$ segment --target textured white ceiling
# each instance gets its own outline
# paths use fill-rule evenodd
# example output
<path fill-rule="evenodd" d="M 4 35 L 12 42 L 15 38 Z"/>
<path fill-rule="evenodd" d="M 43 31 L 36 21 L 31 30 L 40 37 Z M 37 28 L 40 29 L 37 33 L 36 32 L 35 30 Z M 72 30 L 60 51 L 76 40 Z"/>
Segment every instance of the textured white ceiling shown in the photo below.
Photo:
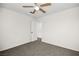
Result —
<path fill-rule="evenodd" d="M 47 11 L 45 14 L 40 11 L 39 11 L 35 14 L 33 15 L 28 12 L 34 11 L 33 10 L 33 8 L 25 8 L 21 7 L 24 5 L 29 6 L 34 6 L 34 4 L 32 3 L 3 3 L 1 4 L 0 2 L 0 6 L 13 10 L 18 12 L 23 13 L 32 17 L 37 18 L 47 15 L 51 13 L 54 13 L 62 11 L 70 8 L 79 7 L 79 3 L 52 3 L 52 5 L 45 8 L 42 8 Z M 38 3 L 38 5 L 42 4 L 44 3 Z"/>

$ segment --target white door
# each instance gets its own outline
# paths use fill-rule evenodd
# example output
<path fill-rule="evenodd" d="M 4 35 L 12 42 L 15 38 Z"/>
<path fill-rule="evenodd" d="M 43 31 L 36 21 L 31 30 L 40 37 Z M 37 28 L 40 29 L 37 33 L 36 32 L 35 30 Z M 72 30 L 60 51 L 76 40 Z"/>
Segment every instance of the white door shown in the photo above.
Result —
<path fill-rule="evenodd" d="M 38 38 L 42 38 L 42 22 L 38 21 L 36 26 L 38 26 L 36 28 L 37 32 L 37 36 Z"/>
<path fill-rule="evenodd" d="M 36 31 L 37 33 L 36 28 L 36 21 L 32 21 L 31 24 L 31 40 L 33 41 L 37 40 L 37 34 Z"/>

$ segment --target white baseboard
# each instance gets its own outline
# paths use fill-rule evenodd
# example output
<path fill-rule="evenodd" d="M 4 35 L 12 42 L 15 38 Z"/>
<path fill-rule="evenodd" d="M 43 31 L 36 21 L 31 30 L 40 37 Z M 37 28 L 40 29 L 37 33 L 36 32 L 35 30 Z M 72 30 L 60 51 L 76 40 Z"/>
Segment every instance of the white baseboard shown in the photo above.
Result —
<path fill-rule="evenodd" d="M 58 46 L 64 48 L 75 51 L 79 52 L 79 50 L 67 47 L 57 44 L 52 43 L 44 40 L 41 41 L 52 45 Z"/>

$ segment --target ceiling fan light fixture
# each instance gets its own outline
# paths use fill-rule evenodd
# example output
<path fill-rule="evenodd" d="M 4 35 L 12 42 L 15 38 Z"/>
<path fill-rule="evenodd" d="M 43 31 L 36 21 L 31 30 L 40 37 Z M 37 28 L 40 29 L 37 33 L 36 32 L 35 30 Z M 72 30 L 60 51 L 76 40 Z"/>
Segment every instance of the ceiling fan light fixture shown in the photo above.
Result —
<path fill-rule="evenodd" d="M 33 8 L 38 11 L 40 9 L 38 8 L 40 7 L 36 6 Z"/>
<path fill-rule="evenodd" d="M 45 3 L 40 5 L 37 3 L 33 3 L 36 5 L 32 6 L 22 6 L 22 7 L 27 8 L 31 8 L 35 9 L 31 12 L 29 13 L 34 14 L 38 11 L 42 11 L 40 12 L 46 13 L 45 9 L 44 11 L 42 7 L 51 6 L 51 3 Z"/>

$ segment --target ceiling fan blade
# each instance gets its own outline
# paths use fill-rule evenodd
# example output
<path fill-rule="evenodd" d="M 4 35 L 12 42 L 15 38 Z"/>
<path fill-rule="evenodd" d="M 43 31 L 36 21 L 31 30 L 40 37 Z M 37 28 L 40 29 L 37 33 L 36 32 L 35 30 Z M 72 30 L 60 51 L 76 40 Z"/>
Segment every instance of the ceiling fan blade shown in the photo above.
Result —
<path fill-rule="evenodd" d="M 31 13 L 33 14 L 37 11 L 34 9 L 35 10 Z"/>
<path fill-rule="evenodd" d="M 44 13 L 45 13 L 47 12 L 40 8 L 38 9 Z"/>
<path fill-rule="evenodd" d="M 28 8 L 35 7 L 33 6 L 23 6 L 21 7 Z"/>
<path fill-rule="evenodd" d="M 33 14 L 36 12 L 35 8 L 33 12 L 29 12 Z"/>
<path fill-rule="evenodd" d="M 39 6 L 43 7 L 46 6 L 50 6 L 52 4 L 50 3 L 46 3 Z"/>

